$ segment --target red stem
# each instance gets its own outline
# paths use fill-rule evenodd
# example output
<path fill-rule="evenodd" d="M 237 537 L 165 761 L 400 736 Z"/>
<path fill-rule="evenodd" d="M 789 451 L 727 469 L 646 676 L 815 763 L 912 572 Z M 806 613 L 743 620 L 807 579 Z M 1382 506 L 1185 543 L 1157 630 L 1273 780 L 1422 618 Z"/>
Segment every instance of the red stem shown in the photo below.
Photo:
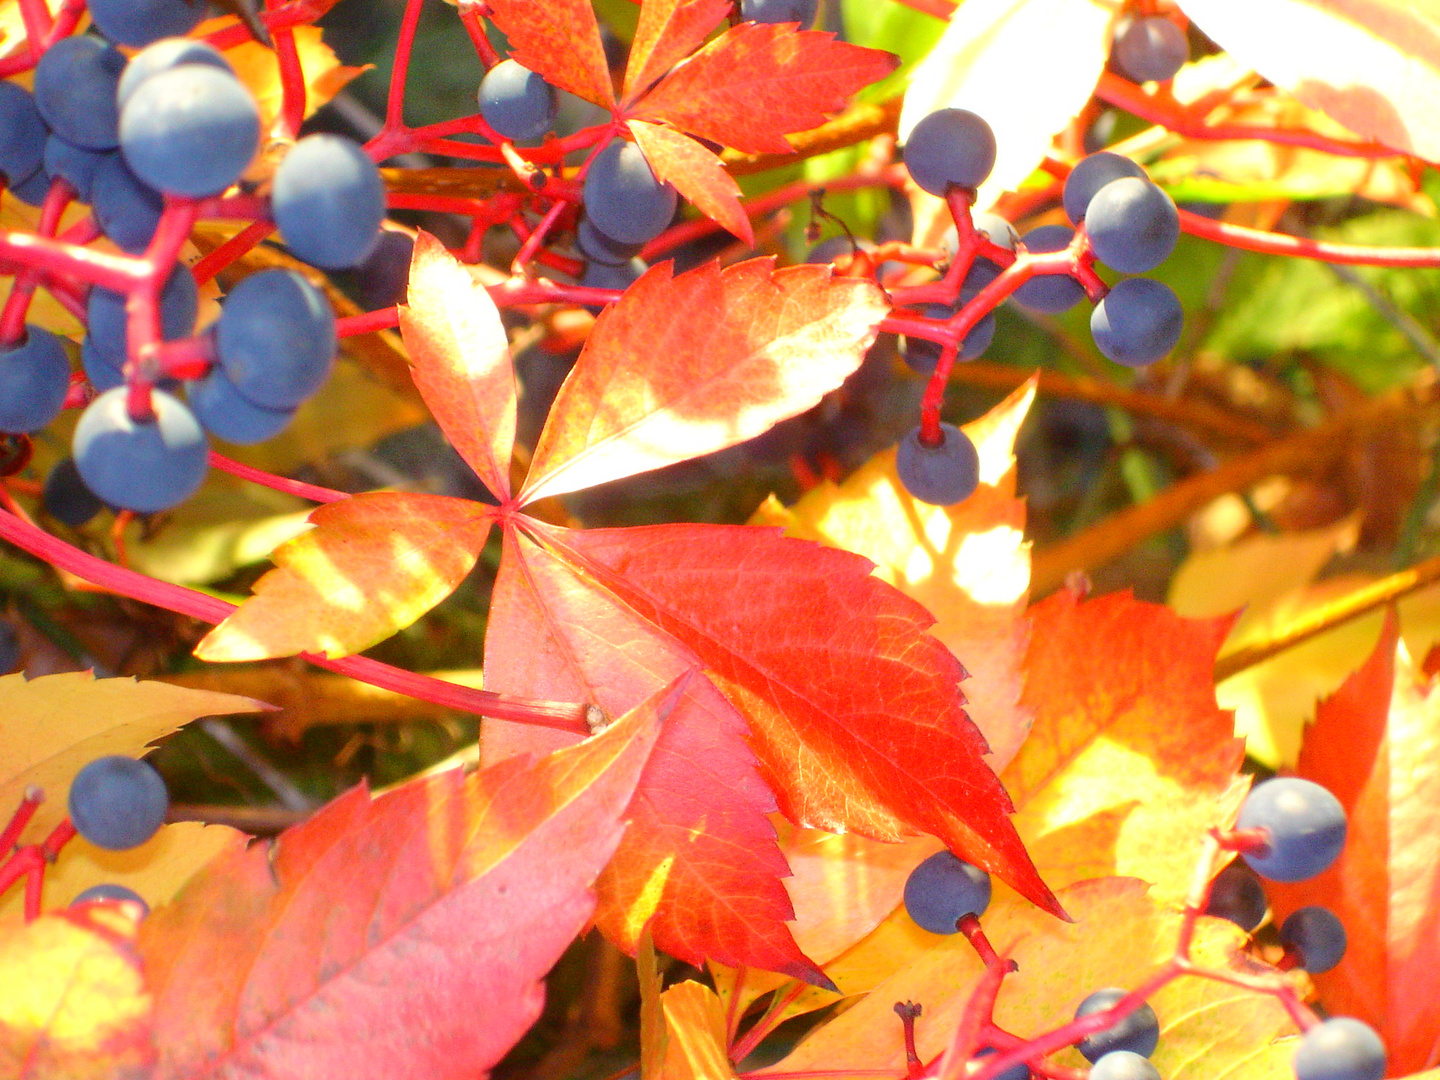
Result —
<path fill-rule="evenodd" d="M 198 284 L 203 284 L 216 276 L 225 268 L 237 261 L 266 238 L 275 227 L 269 220 L 259 220 L 252 223 L 198 261 L 191 270 Z"/>
<path fill-rule="evenodd" d="M 399 324 L 398 309 L 395 305 L 359 315 L 344 317 L 336 320 L 337 335 L 341 338 L 395 328 Z"/>
<path fill-rule="evenodd" d="M 211 466 L 242 479 L 311 501 L 324 504 L 351 497 L 346 493 L 275 475 L 224 456 L 212 450 L 209 457 Z"/>
<path fill-rule="evenodd" d="M 8 851 L 14 847 L 24 829 L 44 800 L 44 792 L 37 787 L 31 785 L 25 791 L 21 801 L 10 821 L 0 835 L 0 852 Z"/>
<path fill-rule="evenodd" d="M 1259 253 L 1304 258 L 1339 264 L 1381 266 L 1399 268 L 1440 268 L 1440 248 L 1413 248 L 1344 244 L 1290 236 L 1215 221 L 1181 209 L 1179 213 L 1182 228 L 1185 232 L 1229 246 Z"/>
<path fill-rule="evenodd" d="M 462 24 L 471 40 L 478 57 L 487 70 L 499 62 L 501 58 L 489 41 L 482 13 L 484 7 L 471 0 L 461 0 L 458 4 L 458 14 Z"/>
<path fill-rule="evenodd" d="M 282 91 L 282 122 L 287 136 L 292 139 L 296 138 L 305 117 L 307 89 L 292 29 L 286 28 L 271 32 Z"/>
<path fill-rule="evenodd" d="M 407 0 L 395 47 L 394 59 L 387 101 L 384 131 L 397 131 L 404 129 L 403 108 L 408 71 L 422 7 L 422 0 Z"/>

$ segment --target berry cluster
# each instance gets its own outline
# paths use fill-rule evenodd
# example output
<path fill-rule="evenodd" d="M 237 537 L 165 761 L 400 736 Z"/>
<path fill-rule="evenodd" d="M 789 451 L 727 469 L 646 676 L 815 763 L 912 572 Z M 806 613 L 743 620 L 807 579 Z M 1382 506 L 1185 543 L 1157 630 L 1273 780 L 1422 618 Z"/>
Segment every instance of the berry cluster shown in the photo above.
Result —
<path fill-rule="evenodd" d="M 1130 277 L 1108 287 L 1093 271 L 1095 261 L 1123 274 L 1143 274 L 1155 269 L 1174 251 L 1180 233 L 1179 216 L 1173 201 L 1129 158 L 1103 151 L 1078 161 L 1064 183 L 1062 206 L 1075 227 L 1044 224 L 1017 238 L 1013 225 L 993 214 L 969 216 L 974 189 L 985 182 L 995 164 L 996 142 L 988 123 L 971 111 L 951 107 L 928 114 L 914 128 L 905 145 L 905 161 L 912 180 L 923 190 L 949 200 L 960 232 L 950 253 L 959 268 L 946 276 L 946 282 L 959 281 L 954 305 L 929 303 L 919 311 L 926 324 L 943 328 L 948 345 L 913 335 L 907 341 L 906 358 L 911 367 L 940 383 L 953 362 L 978 358 L 989 345 L 994 334 L 993 307 L 1007 296 L 1037 313 L 1062 313 L 1089 296 L 1095 303 L 1090 323 L 1095 346 L 1110 360 L 1132 367 L 1146 366 L 1169 353 L 1179 340 L 1183 319 L 1180 303 L 1170 287 L 1150 278 Z M 940 505 L 964 500 L 979 483 L 978 457 L 962 431 L 929 421 L 902 439 L 897 460 L 901 480 L 915 498 Z M 967 259 L 960 256 L 961 239 L 967 242 Z"/>
<path fill-rule="evenodd" d="M 1311 878 L 1329 868 L 1340 854 L 1346 834 L 1345 810 L 1328 790 L 1310 781 L 1286 776 L 1255 785 L 1242 805 L 1235 830 L 1225 845 L 1239 851 L 1245 862 L 1228 866 L 1210 884 L 1203 913 L 1235 922 L 1249 933 L 1263 922 L 1268 908 L 1259 877 L 1286 882 Z M 1160 1022 L 1153 1008 L 1136 992 L 1109 986 L 1088 994 L 1075 1009 L 1072 1043 L 1090 1064 L 1090 1080 L 1161 1080 L 1150 1059 L 1160 1042 Z M 979 923 L 992 898 L 989 874 L 945 850 L 923 860 L 911 871 L 904 889 L 904 908 L 921 929 L 942 935 L 964 931 L 987 964 L 1004 965 L 985 939 Z M 1386 1063 L 1385 1046 L 1372 1028 L 1353 1017 L 1335 1017 L 1312 1021 L 1300 1041 L 1293 1061 L 1296 1080 L 1382 1080 Z M 1319 905 L 1293 911 L 1278 930 L 1287 965 L 1318 974 L 1335 968 L 1345 954 L 1345 929 L 1331 911 Z M 1028 1080 L 1032 1069 L 1023 1063 L 996 1074 L 1006 1080 Z M 985 1045 L 972 1058 L 972 1072 L 997 1050 Z M 1081 1021 L 1103 1012 L 1111 1020 L 1101 1028 Z M 912 1023 L 919 1007 L 896 1008 L 907 1024 Z M 1035 1076 L 1053 1075 L 1052 1070 L 1036 1065 Z"/>

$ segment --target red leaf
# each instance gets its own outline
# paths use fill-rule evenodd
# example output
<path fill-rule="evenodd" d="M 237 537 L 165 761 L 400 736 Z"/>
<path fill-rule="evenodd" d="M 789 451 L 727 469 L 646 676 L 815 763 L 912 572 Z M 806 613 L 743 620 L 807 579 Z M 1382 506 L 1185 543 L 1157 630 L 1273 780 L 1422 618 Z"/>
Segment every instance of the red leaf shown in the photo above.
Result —
<path fill-rule="evenodd" d="M 419 391 L 446 437 L 490 490 L 503 502 L 510 497 L 509 474 L 516 422 L 516 389 L 506 333 L 490 295 L 435 238 L 421 231 L 416 242 L 409 283 L 408 305 L 399 307 L 401 335 L 413 362 L 412 374 Z"/>
<path fill-rule="evenodd" d="M 613 942 L 632 953 L 647 922 L 659 947 L 697 966 L 707 959 L 780 971 L 823 984 L 824 975 L 801 953 L 785 924 L 794 914 L 780 878 L 789 873 L 767 815 L 776 806 L 747 745 L 745 721 L 708 681 L 696 678 L 667 720 L 627 814 L 631 824 L 613 860 L 597 884 L 600 899 L 596 922 Z M 507 693 L 593 702 L 612 714 L 653 692 L 653 688 L 698 663 L 689 649 L 658 632 L 603 589 L 595 588 L 519 530 L 509 530 L 494 594 L 485 657 L 488 687 Z M 568 738 L 531 727 L 487 722 L 484 747 L 487 758 Z"/>
<path fill-rule="evenodd" d="M 642 93 L 679 61 L 692 52 L 732 9 L 732 0 L 647 0 L 641 6 L 625 76 L 623 93 L 627 103 Z"/>
<path fill-rule="evenodd" d="M 1347 930 L 1347 952 L 1335 970 L 1313 976 L 1323 1005 L 1331 1014 L 1356 1016 L 1375 1027 L 1386 1043 L 1390 1075 L 1402 1075 L 1440 1065 L 1435 1003 L 1440 997 L 1440 835 L 1434 825 L 1440 802 L 1440 693 L 1434 681 L 1416 673 L 1402 647 L 1396 655 L 1400 630 L 1392 608 L 1374 653 L 1332 696 L 1321 703 L 1301 749 L 1297 773 L 1328 788 L 1347 810 L 1347 840 L 1338 862 L 1319 877 L 1293 884 L 1266 883 L 1277 922 L 1301 906 L 1319 903 L 1333 910 Z"/>
<path fill-rule="evenodd" d="M 668 75 L 628 113 L 628 118 L 666 121 L 678 128 L 747 153 L 790 153 L 792 148 L 783 136 L 821 125 L 829 113 L 843 109 L 858 90 L 890 73 L 900 62 L 891 54 L 836 41 L 831 33 L 795 30 L 788 24 L 744 23 L 728 29 Z"/>
<path fill-rule="evenodd" d="M 829 267 L 796 266 L 773 270 L 773 259 L 759 258 L 721 269 L 713 261 L 673 278 L 669 261 L 652 267 L 602 314 L 552 407 L 519 498 L 522 503 L 639 473 L 732 446 L 814 405 L 858 366 L 889 306 L 885 295 L 872 280 L 832 277 Z"/>
<path fill-rule="evenodd" d="M 277 566 L 256 581 L 254 595 L 206 636 L 194 650 L 197 657 L 218 663 L 253 660 L 311 652 L 340 657 L 360 651 L 409 625 L 451 594 L 473 567 L 490 529 L 492 508 L 468 500 L 411 493 L 374 492 L 323 505 L 309 516 L 314 528 L 279 546 L 272 556 Z"/>
<path fill-rule="evenodd" d="M 614 109 L 616 102 L 598 26 L 590 0 L 491 0 L 488 4 L 490 18 L 507 37 L 510 47 L 510 57 L 525 67 L 540 74 L 549 83 L 605 108 Z"/>
<path fill-rule="evenodd" d="M 1034 902 L 1054 912 L 1060 910 L 1028 858 L 1009 818 L 1010 801 L 983 759 L 984 741 L 962 708 L 962 667 L 927 630 L 934 620 L 923 608 L 869 574 L 872 564 L 859 556 L 780 536 L 777 529 L 683 525 L 573 532 L 526 520 L 526 527 L 570 569 L 586 590 L 605 593 L 631 625 L 627 636 L 619 626 L 585 630 L 607 641 L 628 643 L 640 664 L 649 663 L 652 650 L 682 647 L 699 658 L 709 677 L 746 718 L 763 774 L 787 816 L 799 824 L 893 840 L 922 831 L 938 836 L 960 855 L 998 875 Z"/>
<path fill-rule="evenodd" d="M 658 179 L 670 182 L 684 198 L 707 216 L 753 248 L 754 236 L 750 221 L 739 201 L 740 188 L 725 169 L 721 159 L 692 138 L 663 126 L 632 120 L 629 127 L 645 157 Z"/>
<path fill-rule="evenodd" d="M 274 845 L 237 843 L 194 880 L 174 903 L 156 910 L 142 923 L 140 945 L 155 1002 L 158 1079 L 223 1075 L 370 1078 L 471 1078 L 494 1065 L 538 1016 L 544 999 L 541 978 L 590 918 L 594 903 L 589 886 L 621 838 L 620 818 L 678 688 L 671 688 L 595 738 L 537 762 L 519 756 L 467 777 L 456 769 L 372 799 L 362 787 L 342 796 L 307 823 L 285 832 Z"/>

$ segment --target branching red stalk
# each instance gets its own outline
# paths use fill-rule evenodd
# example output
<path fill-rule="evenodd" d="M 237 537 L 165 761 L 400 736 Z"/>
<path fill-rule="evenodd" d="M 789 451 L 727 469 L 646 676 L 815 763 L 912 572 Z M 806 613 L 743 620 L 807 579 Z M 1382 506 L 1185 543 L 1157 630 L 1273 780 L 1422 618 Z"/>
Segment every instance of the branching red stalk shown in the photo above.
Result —
<path fill-rule="evenodd" d="M 307 88 L 296 45 L 293 29 L 287 27 L 273 31 L 272 37 L 282 91 L 281 121 L 288 137 L 292 139 L 296 138 L 305 117 Z"/>

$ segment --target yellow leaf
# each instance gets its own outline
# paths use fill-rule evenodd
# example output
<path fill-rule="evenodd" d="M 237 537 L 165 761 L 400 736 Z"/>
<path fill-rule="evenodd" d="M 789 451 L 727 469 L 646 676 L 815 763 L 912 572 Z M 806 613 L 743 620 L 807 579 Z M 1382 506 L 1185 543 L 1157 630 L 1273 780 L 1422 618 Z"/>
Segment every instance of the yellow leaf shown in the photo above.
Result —
<path fill-rule="evenodd" d="M 712 990 L 697 982 L 685 981 L 666 990 L 661 998 L 668 1038 L 662 1074 L 663 1080 L 721 1080 L 735 1075 L 726 1051 L 725 1006 Z"/>
<path fill-rule="evenodd" d="M 138 682 L 131 678 L 96 679 L 90 672 L 53 674 L 27 681 L 21 673 L 0 677 L 0 808 L 0 816 L 8 816 L 20 802 L 27 787 L 38 786 L 47 796 L 21 838 L 23 842 L 38 842 L 66 816 L 66 798 L 70 782 L 80 768 L 97 757 L 112 754 L 140 755 L 151 743 L 199 717 L 259 711 L 270 708 L 263 703 L 235 695 L 190 689 L 159 682 Z"/>
<path fill-rule="evenodd" d="M 0 1075 L 35 1080 L 109 1080 L 118 1076 L 146 1076 L 155 1056 L 150 1036 L 151 997 L 145 988 L 134 944 L 137 923 L 120 909 L 92 908 L 86 912 L 44 916 L 27 925 L 0 930 L 0 1043 Z"/>
<path fill-rule="evenodd" d="M 1021 664 L 1029 630 L 1024 614 L 1029 592 L 1030 544 L 1023 538 L 1024 504 L 1014 497 L 1014 438 L 1036 393 L 1033 381 L 964 429 L 977 444 L 981 460 L 981 485 L 970 498 L 953 507 L 935 507 L 912 498 L 897 478 L 894 450 L 877 455 L 839 485 L 827 482 L 812 489 L 789 509 L 772 497 L 757 510 L 750 524 L 783 526 L 790 535 L 859 553 L 877 563 L 874 573 L 929 609 L 938 621 L 931 631 L 961 660 L 970 676 L 963 685 L 967 712 L 984 733 L 992 752 L 986 760 L 998 773 L 1014 756 L 1029 729 L 1030 716 L 1017 704 L 1023 687 Z"/>

